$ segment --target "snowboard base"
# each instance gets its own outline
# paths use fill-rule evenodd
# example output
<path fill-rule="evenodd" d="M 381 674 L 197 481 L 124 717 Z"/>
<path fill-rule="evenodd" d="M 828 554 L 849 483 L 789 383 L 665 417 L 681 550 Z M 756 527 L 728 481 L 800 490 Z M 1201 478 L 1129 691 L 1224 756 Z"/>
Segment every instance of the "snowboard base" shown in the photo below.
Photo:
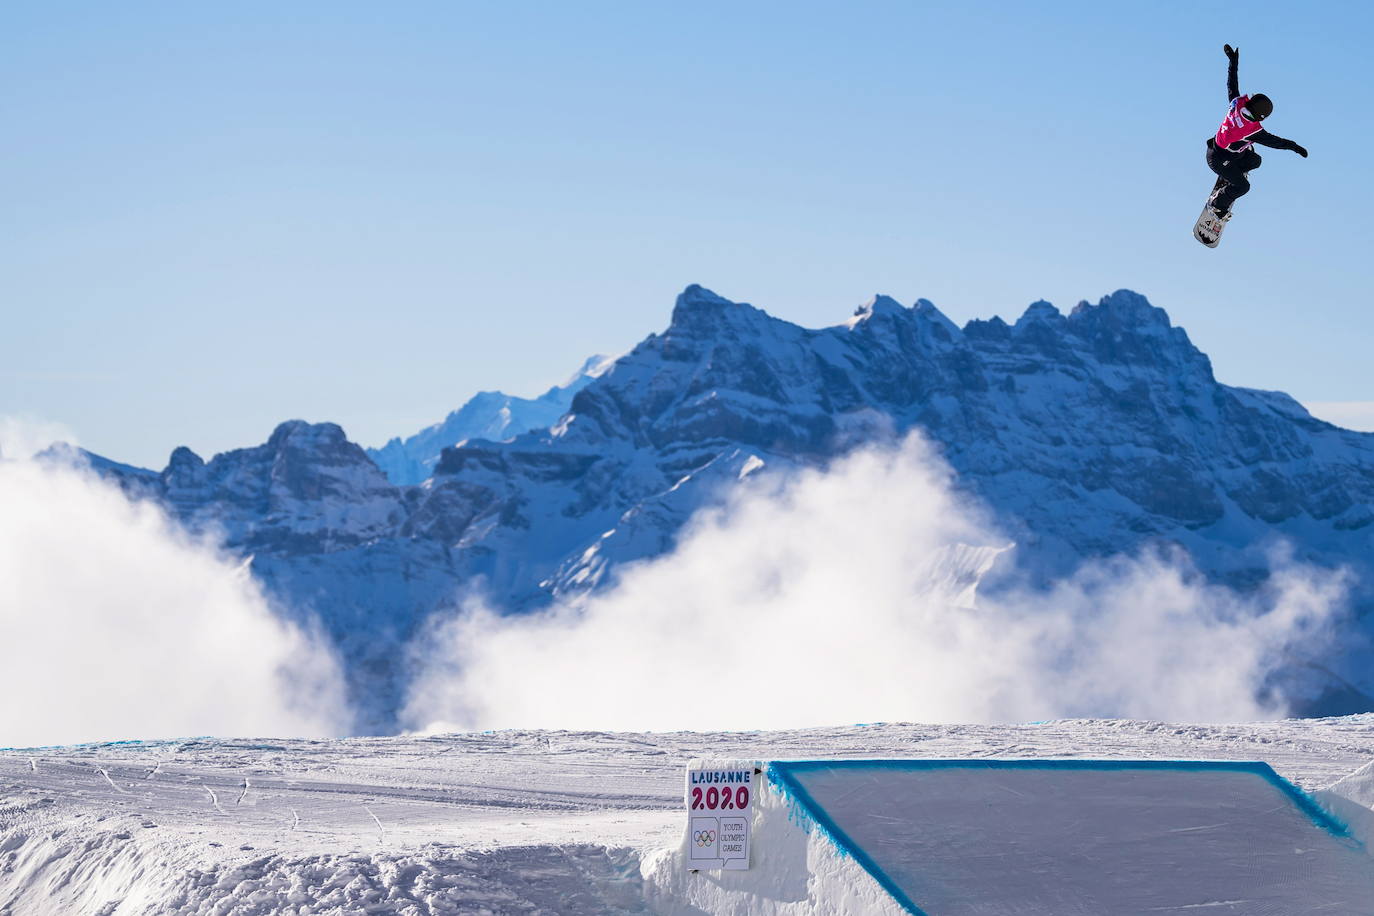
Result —
<path fill-rule="evenodd" d="M 1230 218 L 1230 214 L 1224 218 L 1219 217 L 1211 207 L 1219 189 L 1215 187 L 1203 208 L 1193 230 L 1194 237 L 1200 242 L 1210 248 L 1216 248 L 1226 225 Z"/>

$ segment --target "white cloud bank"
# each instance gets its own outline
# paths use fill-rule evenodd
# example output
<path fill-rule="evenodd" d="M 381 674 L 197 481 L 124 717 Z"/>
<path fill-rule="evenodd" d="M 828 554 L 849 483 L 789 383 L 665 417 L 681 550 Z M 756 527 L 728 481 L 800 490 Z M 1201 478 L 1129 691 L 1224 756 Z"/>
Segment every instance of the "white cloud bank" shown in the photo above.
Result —
<path fill-rule="evenodd" d="M 340 733 L 347 725 L 338 671 L 330 655 L 313 640 L 274 616 L 246 568 L 187 536 L 154 505 L 130 502 L 119 490 L 78 469 L 12 459 L 32 449 L 11 445 L 0 465 L 0 729 L 0 746 L 30 746 L 131 738 L 144 739 L 194 736 L 314 736 Z"/>
<path fill-rule="evenodd" d="M 29 458 L 54 443 L 60 442 L 75 446 L 77 441 L 74 434 L 69 428 L 57 423 L 27 416 L 7 416 L 0 416 L 0 459 L 20 460 Z"/>
<path fill-rule="evenodd" d="M 1046 591 L 975 597 L 973 586 L 1006 543 L 979 510 L 954 493 L 950 470 L 916 437 L 896 448 L 867 450 L 839 462 L 828 472 L 804 472 L 785 479 L 751 478 L 723 508 L 704 512 L 690 524 L 673 554 L 627 569 L 618 585 L 579 608 L 562 607 L 531 617 L 499 618 L 476 606 L 425 634 L 422 664 L 406 713 L 412 728 L 432 730 L 526 727 L 635 730 L 772 728 L 879 721 L 1016 721 L 1078 715 L 1112 715 L 1188 721 L 1256 719 L 1282 713 L 1256 696 L 1287 650 L 1318 641 L 1345 598 L 1342 577 L 1277 560 L 1271 583 L 1261 591 L 1245 595 L 1203 583 L 1184 561 L 1155 554 L 1094 563 Z"/>

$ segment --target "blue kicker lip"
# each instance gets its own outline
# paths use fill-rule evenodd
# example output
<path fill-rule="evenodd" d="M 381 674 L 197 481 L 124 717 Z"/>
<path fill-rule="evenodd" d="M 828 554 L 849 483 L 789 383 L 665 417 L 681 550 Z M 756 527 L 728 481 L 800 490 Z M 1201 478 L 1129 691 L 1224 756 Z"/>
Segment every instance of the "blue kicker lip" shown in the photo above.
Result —
<path fill-rule="evenodd" d="M 880 769 L 903 770 L 967 769 L 1010 770 L 1015 769 L 1076 770 L 1144 770 L 1198 772 L 1243 772 L 1258 776 L 1278 789 L 1317 826 L 1340 839 L 1361 845 L 1352 838 L 1349 827 L 1324 809 L 1306 793 L 1261 761 L 1191 760 L 1054 759 L 844 759 L 837 760 L 773 761 L 766 766 L 767 776 L 783 795 L 801 807 L 805 815 L 814 821 L 837 849 L 857 861 L 911 916 L 928 916 L 831 818 L 793 775 L 800 772 L 833 769 Z"/>

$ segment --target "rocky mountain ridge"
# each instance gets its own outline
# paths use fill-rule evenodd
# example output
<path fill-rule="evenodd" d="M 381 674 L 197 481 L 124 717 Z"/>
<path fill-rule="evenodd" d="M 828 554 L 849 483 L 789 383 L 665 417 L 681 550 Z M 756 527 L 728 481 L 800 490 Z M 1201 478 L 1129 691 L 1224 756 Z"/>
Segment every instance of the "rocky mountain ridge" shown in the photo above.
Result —
<path fill-rule="evenodd" d="M 995 318 L 958 327 L 924 299 L 909 308 L 880 295 L 839 326 L 808 330 L 693 285 L 679 295 L 669 325 L 580 385 L 557 421 L 499 442 L 475 438 L 443 449 L 427 480 L 399 487 L 334 424 L 283 423 L 263 445 L 203 459 L 179 448 L 161 473 L 133 471 L 102 459 L 96 469 L 140 495 L 156 498 L 191 529 L 217 531 L 230 549 L 252 555 L 252 570 L 291 614 L 316 614 L 343 651 L 367 731 L 390 731 L 406 676 L 402 646 L 431 615 L 476 592 L 506 612 L 521 612 L 607 584 L 620 564 L 670 551 L 685 520 L 736 481 L 758 470 L 820 465 L 854 447 L 920 429 L 940 446 L 964 486 L 990 507 L 1018 546 L 1014 561 L 1034 578 L 1053 579 L 1090 557 L 1133 552 L 1152 542 L 1178 545 L 1210 576 L 1241 587 L 1264 579 L 1273 542 L 1283 538 L 1305 562 L 1356 569 L 1358 604 L 1370 608 L 1374 536 L 1374 434 L 1351 432 L 1315 419 L 1287 395 L 1220 385 L 1208 360 L 1162 310 L 1124 289 L 1064 314 L 1047 302 L 1033 303 L 1013 325 Z M 1329 676 L 1311 709 L 1374 705 L 1374 667 L 1362 649 L 1352 648 L 1340 657 L 1318 660 Z"/>
<path fill-rule="evenodd" d="M 566 413 L 575 394 L 605 371 L 613 361 L 611 357 L 593 356 L 585 361 L 576 373 L 562 385 L 552 387 L 536 398 L 522 398 L 499 391 L 482 391 L 440 422 L 406 438 L 394 437 L 379 449 L 368 448 L 367 453 L 393 484 L 404 486 L 419 484 L 432 475 L 443 448 L 474 438 L 501 441 L 531 430 L 546 429 Z"/>

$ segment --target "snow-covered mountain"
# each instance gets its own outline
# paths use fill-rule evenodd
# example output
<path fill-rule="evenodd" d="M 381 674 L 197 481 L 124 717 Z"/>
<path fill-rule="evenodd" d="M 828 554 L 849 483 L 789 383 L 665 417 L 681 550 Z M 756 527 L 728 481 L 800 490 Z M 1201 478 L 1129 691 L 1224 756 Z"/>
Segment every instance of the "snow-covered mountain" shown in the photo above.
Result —
<path fill-rule="evenodd" d="M 498 442 L 435 428 L 393 449 L 422 465 L 424 451 L 449 438 L 427 480 L 399 487 L 334 424 L 283 423 L 264 445 L 220 454 L 208 462 L 181 448 L 157 478 L 105 462 L 96 468 L 134 490 L 153 493 L 190 527 L 221 532 L 229 548 L 253 556 L 252 570 L 294 614 L 316 613 L 341 648 L 369 730 L 391 729 L 405 675 L 399 648 L 425 619 L 475 589 L 509 613 L 605 585 L 620 564 L 669 551 L 686 519 L 736 481 L 760 469 L 818 465 L 860 444 L 918 428 L 942 447 L 960 482 L 993 509 L 1016 544 L 1015 561 L 1034 577 L 1056 577 L 1088 558 L 1132 551 L 1152 543 L 1179 544 L 1207 574 L 1241 587 L 1264 579 L 1275 539 L 1288 539 L 1300 560 L 1331 567 L 1348 565 L 1364 577 L 1357 597 L 1367 616 L 1374 601 L 1374 434 L 1352 432 L 1315 419 L 1287 395 L 1223 386 L 1185 332 L 1138 294 L 1122 290 L 1064 315 L 1047 302 L 1033 303 L 1013 325 L 995 318 L 958 327 L 924 299 L 909 308 L 881 295 L 836 327 L 805 329 L 692 285 L 678 297 L 669 326 L 582 382 L 558 421 Z M 1367 651 L 1350 642 L 1338 657 L 1318 660 L 1325 693 L 1310 708 L 1329 711 L 1374 707 L 1374 667 Z"/>
<path fill-rule="evenodd" d="M 432 474 L 443 449 L 467 439 L 479 438 L 494 441 L 502 441 L 528 431 L 548 428 L 568 411 L 575 394 L 605 371 L 614 360 L 604 356 L 592 356 L 564 384 L 552 387 L 537 398 L 527 399 L 495 391 L 480 392 L 442 421 L 404 439 L 395 436 L 379 449 L 367 449 L 367 454 L 395 485 L 404 486 L 419 484 Z"/>

